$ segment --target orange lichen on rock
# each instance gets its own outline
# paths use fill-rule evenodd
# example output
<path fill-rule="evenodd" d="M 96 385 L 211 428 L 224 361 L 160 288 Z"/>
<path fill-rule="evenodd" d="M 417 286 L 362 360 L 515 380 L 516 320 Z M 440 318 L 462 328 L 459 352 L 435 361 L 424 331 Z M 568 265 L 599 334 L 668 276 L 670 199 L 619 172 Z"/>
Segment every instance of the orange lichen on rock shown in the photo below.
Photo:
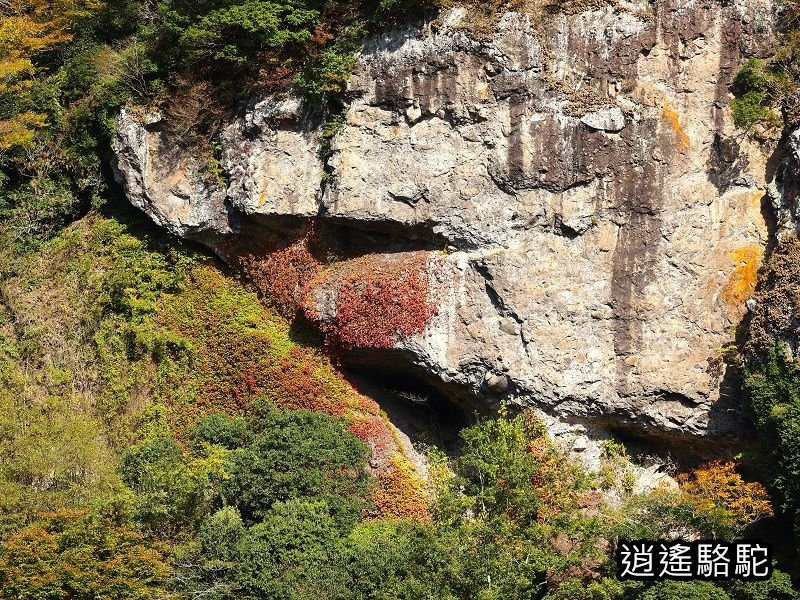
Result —
<path fill-rule="evenodd" d="M 669 123 L 677 137 L 678 147 L 683 150 L 687 149 L 690 145 L 690 140 L 680 123 L 679 116 L 677 112 L 668 102 L 664 101 L 662 105 L 663 115 L 667 122 Z"/>
<path fill-rule="evenodd" d="M 736 267 L 722 290 L 721 298 L 731 307 L 741 307 L 747 299 L 751 297 L 755 290 L 762 252 L 761 246 L 747 246 L 730 251 L 730 257 Z"/>

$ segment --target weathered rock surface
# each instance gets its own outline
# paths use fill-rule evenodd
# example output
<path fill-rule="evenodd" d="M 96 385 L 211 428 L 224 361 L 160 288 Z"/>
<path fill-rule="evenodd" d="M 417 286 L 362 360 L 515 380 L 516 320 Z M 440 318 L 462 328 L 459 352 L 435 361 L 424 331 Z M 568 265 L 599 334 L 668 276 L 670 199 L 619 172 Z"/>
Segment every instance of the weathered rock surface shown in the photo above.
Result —
<path fill-rule="evenodd" d="M 196 158 L 182 150 L 178 140 L 164 127 L 163 118 L 160 114 L 136 115 L 123 111 L 119 119 L 119 124 L 113 146 L 118 167 L 115 171 L 115 176 L 132 204 L 145 212 L 157 223 L 176 235 L 183 237 L 197 238 L 213 234 L 226 234 L 231 232 L 228 220 L 231 216 L 226 206 L 226 194 L 221 185 L 206 180 L 202 174 L 202 165 Z"/>
<path fill-rule="evenodd" d="M 787 136 L 779 153 L 781 159 L 775 174 L 768 186 L 768 196 L 772 204 L 776 219 L 776 228 L 778 237 L 797 234 L 800 230 L 800 129 L 797 129 Z"/>
<path fill-rule="evenodd" d="M 457 26 L 465 11 L 451 11 L 434 27 L 396 32 L 366 44 L 348 88 L 352 100 L 344 125 L 323 155 L 319 122 L 295 100 L 264 99 L 254 101 L 223 135 L 223 165 L 231 180 L 227 191 L 201 184 L 196 164 L 170 150 L 166 131 L 122 115 L 117 142 L 118 174 L 132 202 L 172 231 L 213 245 L 245 223 L 314 216 L 355 231 L 391 233 L 418 248 L 449 247 L 448 253 L 432 252 L 428 272 L 439 311 L 424 333 L 397 344 L 403 360 L 441 383 L 488 404 L 504 399 L 537 407 L 558 421 L 591 423 L 591 428 L 632 428 L 676 435 L 736 435 L 738 403 L 724 391 L 725 368 L 718 349 L 731 340 L 744 312 L 768 233 L 761 211 L 767 155 L 732 130 L 728 88 L 743 57 L 769 52 L 773 5 L 767 0 L 740 0 L 724 5 L 708 0 L 666 0 L 655 3 L 625 3 L 575 15 L 553 15 L 536 28 L 526 14 L 503 15 L 490 42 L 477 42 Z"/>
<path fill-rule="evenodd" d="M 301 217 L 315 216 L 318 212 L 318 194 L 323 174 L 323 166 L 320 156 L 319 120 L 304 111 L 300 102 L 294 98 L 278 101 L 267 99 L 251 104 L 242 119 L 232 124 L 223 134 L 223 167 L 229 176 L 228 196 L 234 209 L 247 216 L 291 215 Z"/>

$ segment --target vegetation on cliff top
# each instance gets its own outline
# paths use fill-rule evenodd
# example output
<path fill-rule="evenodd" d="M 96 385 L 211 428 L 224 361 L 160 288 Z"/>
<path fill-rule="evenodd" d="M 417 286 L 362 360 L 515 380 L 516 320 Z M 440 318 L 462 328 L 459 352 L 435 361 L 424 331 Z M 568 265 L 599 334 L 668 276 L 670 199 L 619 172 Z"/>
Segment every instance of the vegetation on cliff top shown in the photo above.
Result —
<path fill-rule="evenodd" d="M 792 129 L 800 125 L 800 95 L 797 83 L 800 77 L 800 5 L 794 0 L 786 0 L 781 5 L 779 40 L 776 50 L 769 58 L 750 58 L 741 67 L 734 81 L 734 90 L 737 96 L 733 101 L 731 107 L 736 127 L 750 129 L 756 127 L 760 129 L 759 136 L 763 138 L 779 136 L 784 128 Z"/>

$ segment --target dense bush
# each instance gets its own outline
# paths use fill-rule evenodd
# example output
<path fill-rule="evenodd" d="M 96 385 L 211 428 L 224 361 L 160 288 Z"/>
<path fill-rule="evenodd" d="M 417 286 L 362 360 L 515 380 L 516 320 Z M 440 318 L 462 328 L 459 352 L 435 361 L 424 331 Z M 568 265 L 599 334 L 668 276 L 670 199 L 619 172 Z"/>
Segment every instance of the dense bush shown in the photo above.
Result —
<path fill-rule="evenodd" d="M 736 76 L 734 83 L 735 88 L 742 93 L 733 101 L 731 106 L 736 127 L 747 128 L 756 123 L 762 123 L 772 127 L 781 127 L 781 118 L 772 107 L 780 107 L 781 103 L 785 96 L 791 93 L 792 86 L 780 66 L 762 59 L 752 58 L 743 64 Z"/>
<path fill-rule="evenodd" d="M 71 510 L 41 515 L 37 521 L 6 538 L 0 548 L 0 584 L 3 598 L 106 598 L 147 599 L 162 596 L 167 592 L 163 586 L 168 571 L 163 550 L 127 525 L 102 516 L 93 516 Z"/>
<path fill-rule="evenodd" d="M 123 480 L 137 493 L 132 513 L 135 520 L 150 530 L 174 535 L 183 528 L 196 527 L 202 518 L 206 516 L 219 499 L 219 485 L 225 475 L 226 453 L 213 451 L 197 456 L 186 456 L 170 436 L 146 441 L 132 448 L 123 455 L 121 465 Z"/>
<path fill-rule="evenodd" d="M 366 446 L 346 429 L 346 422 L 305 410 L 289 412 L 273 410 L 260 405 L 253 418 L 254 437 L 248 444 L 233 451 L 226 467 L 227 476 L 221 493 L 228 504 L 236 506 L 246 522 L 257 522 L 263 519 L 275 502 L 284 502 L 296 497 L 313 498 L 325 503 L 329 512 L 343 525 L 357 521 L 363 508 L 363 500 L 367 495 Z"/>
<path fill-rule="evenodd" d="M 783 126 L 794 127 L 799 124 L 797 75 L 800 74 L 800 56 L 798 52 L 800 41 L 796 27 L 797 4 L 791 0 L 783 7 L 786 26 L 775 54 L 769 59 L 750 58 L 740 68 L 734 81 L 734 90 L 737 96 L 731 106 L 736 127 L 747 128 L 759 124 L 767 129 L 779 133 Z"/>
<path fill-rule="evenodd" d="M 800 374 L 795 364 L 787 360 L 783 351 L 777 346 L 769 350 L 760 363 L 750 368 L 746 373 L 745 388 L 753 420 L 760 434 L 762 453 L 762 468 L 771 487 L 779 493 L 784 510 L 796 515 L 800 505 L 800 414 Z"/>
<path fill-rule="evenodd" d="M 351 525 L 359 519 L 368 496 L 367 447 L 347 430 L 344 421 L 308 411 L 280 411 L 260 402 L 244 429 L 242 419 L 213 415 L 202 420 L 191 437 L 198 443 L 187 453 L 170 437 L 153 437 L 128 450 L 121 459 L 122 479 L 136 492 L 135 519 L 155 531 L 163 532 L 195 527 L 220 504 L 235 507 L 248 526 L 262 522 L 277 503 L 300 498 L 315 501 L 318 508 L 323 506 L 331 519 L 341 527 Z"/>

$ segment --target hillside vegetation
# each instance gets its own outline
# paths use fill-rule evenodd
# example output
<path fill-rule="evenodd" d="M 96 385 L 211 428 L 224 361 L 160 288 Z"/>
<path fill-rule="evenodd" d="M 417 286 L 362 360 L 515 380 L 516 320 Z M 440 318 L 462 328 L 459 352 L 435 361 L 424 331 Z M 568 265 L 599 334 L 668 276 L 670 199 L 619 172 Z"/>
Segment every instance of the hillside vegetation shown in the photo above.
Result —
<path fill-rule="evenodd" d="M 715 464 L 688 477 L 682 489 L 632 497 L 624 480 L 630 476 L 617 448 L 609 447 L 605 470 L 597 477 L 570 466 L 530 415 L 483 421 L 463 431 L 464 452 L 452 461 L 431 451 L 431 484 L 422 484 L 377 406 L 354 389 L 321 354 L 295 341 L 287 322 L 267 310 L 256 297 L 210 259 L 176 243 L 152 238 L 143 228 L 91 213 L 33 251 L 21 253 L 10 244 L 3 255 L 0 420 L 0 597 L 114 598 L 189 596 L 273 598 L 579 598 L 636 597 L 639 587 L 615 581 L 609 551 L 615 537 L 660 537 L 679 531 L 732 538 L 772 511 L 761 486 L 746 483 L 727 466 Z M 781 575 L 769 583 L 729 590 L 733 598 L 763 597 L 765 586 L 793 598 L 787 579 Z M 623 500 L 608 505 L 602 490 L 617 490 Z M 686 584 L 687 592 L 702 598 L 707 586 Z"/>

